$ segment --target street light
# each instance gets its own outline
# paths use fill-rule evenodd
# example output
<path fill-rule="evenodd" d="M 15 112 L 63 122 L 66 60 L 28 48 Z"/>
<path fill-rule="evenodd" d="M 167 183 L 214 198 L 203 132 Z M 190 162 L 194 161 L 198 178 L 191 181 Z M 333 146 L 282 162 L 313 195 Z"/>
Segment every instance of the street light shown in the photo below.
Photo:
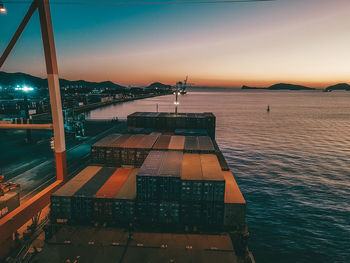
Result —
<path fill-rule="evenodd" d="M 6 14 L 7 12 L 6 8 L 5 8 L 3 3 L 0 3 L 0 13 L 2 14 Z"/>

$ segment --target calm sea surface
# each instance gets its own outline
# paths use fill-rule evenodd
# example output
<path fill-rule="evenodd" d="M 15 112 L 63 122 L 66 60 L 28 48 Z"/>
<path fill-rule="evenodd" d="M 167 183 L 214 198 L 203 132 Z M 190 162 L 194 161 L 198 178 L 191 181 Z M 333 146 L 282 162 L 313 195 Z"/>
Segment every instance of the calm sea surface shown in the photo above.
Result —
<path fill-rule="evenodd" d="M 217 116 L 217 140 L 232 170 L 247 201 L 247 219 L 251 235 L 250 247 L 258 263 L 293 263 L 314 262 L 321 263 L 350 262 L 350 92 L 340 91 L 325 93 L 317 91 L 210 91 L 190 92 L 180 98 L 179 112 L 196 112 L 211 111 Z M 173 111 L 173 96 L 164 96 L 102 108 L 92 111 L 88 116 L 93 119 L 119 117 L 125 118 L 129 114 L 135 111 L 155 111 L 157 103 L 160 111 Z M 271 109 L 270 113 L 265 112 L 268 104 Z"/>

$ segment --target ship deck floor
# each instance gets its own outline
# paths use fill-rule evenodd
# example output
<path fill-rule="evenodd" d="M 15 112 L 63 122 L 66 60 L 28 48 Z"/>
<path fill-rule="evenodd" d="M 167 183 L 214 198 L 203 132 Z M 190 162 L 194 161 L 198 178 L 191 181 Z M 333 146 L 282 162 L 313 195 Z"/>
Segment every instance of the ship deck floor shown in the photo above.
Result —
<path fill-rule="evenodd" d="M 51 239 L 46 241 L 42 251 L 35 256 L 30 262 L 44 262 L 93 262 L 121 262 L 125 263 L 142 262 L 150 262 L 154 263 L 163 262 L 177 262 L 186 263 L 199 262 L 208 263 L 227 262 L 234 263 L 238 262 L 232 244 L 229 234 L 211 235 L 191 234 L 153 233 L 135 232 L 132 239 L 129 239 L 129 232 L 123 229 L 111 228 L 103 228 L 76 226 L 63 226 Z"/>

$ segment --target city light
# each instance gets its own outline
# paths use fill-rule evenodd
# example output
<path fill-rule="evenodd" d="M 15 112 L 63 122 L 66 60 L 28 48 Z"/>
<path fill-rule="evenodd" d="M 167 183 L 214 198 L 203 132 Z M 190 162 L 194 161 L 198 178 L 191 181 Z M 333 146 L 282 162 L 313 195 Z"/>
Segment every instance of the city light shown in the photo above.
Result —
<path fill-rule="evenodd" d="M 7 11 L 3 4 L 1 2 L 0 4 L 0 13 L 2 14 L 6 14 L 7 12 Z"/>
<path fill-rule="evenodd" d="M 29 87 L 25 85 L 21 87 L 19 86 L 21 85 L 17 85 L 15 89 L 17 91 L 22 91 L 26 92 L 33 91 L 34 89 L 33 87 Z"/>

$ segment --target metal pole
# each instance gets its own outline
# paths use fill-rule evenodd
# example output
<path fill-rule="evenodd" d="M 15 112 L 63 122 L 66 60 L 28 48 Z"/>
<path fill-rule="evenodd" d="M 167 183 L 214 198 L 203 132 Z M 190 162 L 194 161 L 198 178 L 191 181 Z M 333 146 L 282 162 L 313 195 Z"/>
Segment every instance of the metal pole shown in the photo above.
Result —
<path fill-rule="evenodd" d="M 60 90 L 56 55 L 53 32 L 50 9 L 49 0 L 36 0 L 38 7 L 44 50 L 48 80 L 48 84 L 50 96 L 51 111 L 54 129 L 54 138 L 55 152 L 56 164 L 57 180 L 61 180 L 66 181 L 67 179 L 66 151 L 65 142 L 64 125 L 62 111 L 62 107 Z"/>
<path fill-rule="evenodd" d="M 29 8 L 25 16 L 22 21 L 8 45 L 0 58 L 0 70 L 3 65 L 6 59 L 19 38 L 28 22 L 35 11 L 37 7 L 37 6 L 34 0 Z"/>

